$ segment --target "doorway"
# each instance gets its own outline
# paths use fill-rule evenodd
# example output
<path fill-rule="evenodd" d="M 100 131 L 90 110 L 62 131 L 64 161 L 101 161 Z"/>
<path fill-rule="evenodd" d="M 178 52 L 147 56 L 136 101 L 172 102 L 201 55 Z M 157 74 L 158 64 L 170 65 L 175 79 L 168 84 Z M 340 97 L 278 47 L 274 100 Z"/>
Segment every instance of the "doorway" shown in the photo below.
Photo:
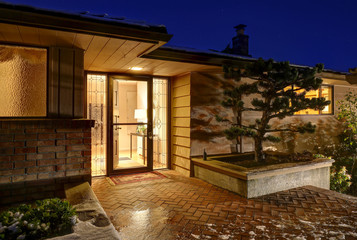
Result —
<path fill-rule="evenodd" d="M 168 168 L 168 125 L 169 83 L 167 78 L 158 78 L 147 76 L 142 77 L 124 76 L 110 76 L 98 74 L 87 74 L 87 118 L 96 120 L 95 126 L 92 130 L 92 176 L 107 175 L 136 172 L 151 171 L 154 169 Z"/>
<path fill-rule="evenodd" d="M 109 174 L 121 172 L 134 172 L 149 171 L 153 169 L 152 152 L 153 147 L 152 112 L 152 78 L 132 79 L 125 77 L 112 76 L 110 79 L 109 102 L 110 100 L 109 124 L 110 128 L 109 141 L 112 146 L 109 150 L 108 163 L 108 168 Z"/>

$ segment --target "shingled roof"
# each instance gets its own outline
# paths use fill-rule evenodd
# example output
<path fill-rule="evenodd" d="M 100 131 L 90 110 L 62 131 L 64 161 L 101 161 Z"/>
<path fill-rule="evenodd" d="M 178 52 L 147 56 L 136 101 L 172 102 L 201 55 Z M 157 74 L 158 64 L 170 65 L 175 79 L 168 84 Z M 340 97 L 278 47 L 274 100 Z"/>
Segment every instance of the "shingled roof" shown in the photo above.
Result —
<path fill-rule="evenodd" d="M 122 17 L 111 16 L 107 14 L 97 14 L 86 11 L 77 13 L 55 10 L 44 9 L 26 5 L 22 5 L 0 2 L 0 22 L 32 26 L 71 31 L 95 33 L 99 35 L 113 36 L 117 35 L 127 35 L 131 37 L 145 38 L 167 42 L 173 36 L 168 33 L 166 28 L 164 25 L 156 24 L 151 24 L 144 21 L 129 19 Z"/>

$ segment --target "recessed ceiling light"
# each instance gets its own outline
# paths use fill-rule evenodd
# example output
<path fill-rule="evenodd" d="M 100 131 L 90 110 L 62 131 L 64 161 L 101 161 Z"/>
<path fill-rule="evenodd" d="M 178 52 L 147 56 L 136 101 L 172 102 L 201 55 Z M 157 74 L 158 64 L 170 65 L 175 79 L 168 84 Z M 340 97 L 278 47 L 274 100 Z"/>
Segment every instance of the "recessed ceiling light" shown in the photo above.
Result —
<path fill-rule="evenodd" d="M 139 71 L 143 69 L 144 68 L 140 67 L 131 67 L 129 68 L 130 70 Z"/>

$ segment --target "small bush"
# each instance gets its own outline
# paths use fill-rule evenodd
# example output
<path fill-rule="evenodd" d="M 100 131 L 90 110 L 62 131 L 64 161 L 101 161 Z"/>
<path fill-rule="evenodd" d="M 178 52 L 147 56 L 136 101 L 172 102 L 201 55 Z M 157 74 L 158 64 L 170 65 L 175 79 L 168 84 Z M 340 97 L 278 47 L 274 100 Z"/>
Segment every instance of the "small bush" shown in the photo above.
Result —
<path fill-rule="evenodd" d="M 57 198 L 49 199 L 36 201 L 35 205 L 33 207 L 29 205 L 23 204 L 15 208 L 12 208 L 7 211 L 2 212 L 0 215 L 0 239 L 7 239 L 11 240 L 14 239 L 18 240 L 25 239 L 41 239 L 66 233 L 71 231 L 72 226 L 75 224 L 75 209 L 70 205 L 68 201 L 63 201 Z"/>
<path fill-rule="evenodd" d="M 330 181 L 330 189 L 341 193 L 347 193 L 351 185 L 351 177 L 347 172 L 347 170 L 345 166 L 343 166 L 340 168 L 333 166 L 332 168 L 331 166 Z"/>

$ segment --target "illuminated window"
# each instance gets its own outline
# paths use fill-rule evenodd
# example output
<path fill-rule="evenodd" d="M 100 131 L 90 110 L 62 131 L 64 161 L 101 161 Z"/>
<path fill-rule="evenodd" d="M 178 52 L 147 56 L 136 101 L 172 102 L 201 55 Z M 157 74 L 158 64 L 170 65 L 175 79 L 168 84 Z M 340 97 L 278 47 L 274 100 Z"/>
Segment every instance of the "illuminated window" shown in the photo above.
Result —
<path fill-rule="evenodd" d="M 333 112 L 333 99 L 332 95 L 333 91 L 333 87 L 332 86 L 324 85 L 317 90 L 313 90 L 306 93 L 306 98 L 315 98 L 324 97 L 325 99 L 330 101 L 330 104 L 326 106 L 325 107 L 323 110 L 307 109 L 296 112 L 295 115 L 311 115 L 328 114 L 332 114 Z M 297 92 L 303 92 L 303 90 L 299 91 Z"/>
<path fill-rule="evenodd" d="M 0 43 L 0 106 L 0 117 L 46 117 L 47 77 L 47 50 L 42 48 L 36 48 L 16 46 L 2 45 Z"/>

